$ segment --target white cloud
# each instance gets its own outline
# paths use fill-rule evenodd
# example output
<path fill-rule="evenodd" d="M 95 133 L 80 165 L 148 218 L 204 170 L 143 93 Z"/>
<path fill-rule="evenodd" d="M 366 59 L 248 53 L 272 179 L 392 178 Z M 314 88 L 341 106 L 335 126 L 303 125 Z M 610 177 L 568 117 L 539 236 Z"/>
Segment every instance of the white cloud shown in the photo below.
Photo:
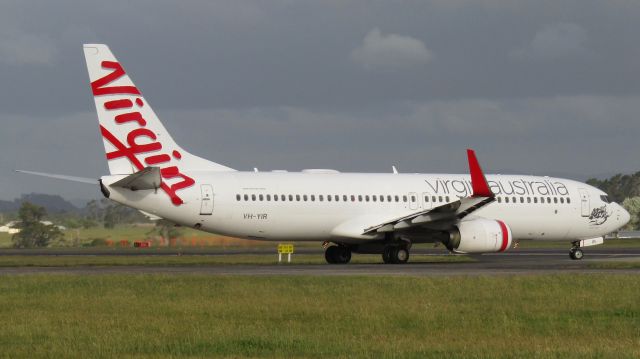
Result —
<path fill-rule="evenodd" d="M 544 60 L 553 60 L 573 56 L 578 56 L 586 54 L 587 50 L 585 46 L 588 38 L 586 30 L 578 24 L 572 23 L 556 23 L 554 24 L 547 24 L 537 31 L 532 40 L 526 46 L 513 50 L 510 55 L 515 58 L 525 59 L 530 58 Z"/>
<path fill-rule="evenodd" d="M 53 41 L 45 36 L 41 36 L 25 33 L 15 33 L 0 35 L 0 62 L 11 65 L 52 65 L 57 55 L 57 51 Z"/>
<path fill-rule="evenodd" d="M 366 34 L 362 44 L 351 52 L 351 59 L 356 63 L 362 65 L 365 69 L 388 68 L 394 69 L 410 67 L 427 64 L 433 57 L 432 52 L 426 48 L 425 44 L 418 39 L 407 36 L 392 34 L 382 34 L 379 29 L 375 28 Z"/>

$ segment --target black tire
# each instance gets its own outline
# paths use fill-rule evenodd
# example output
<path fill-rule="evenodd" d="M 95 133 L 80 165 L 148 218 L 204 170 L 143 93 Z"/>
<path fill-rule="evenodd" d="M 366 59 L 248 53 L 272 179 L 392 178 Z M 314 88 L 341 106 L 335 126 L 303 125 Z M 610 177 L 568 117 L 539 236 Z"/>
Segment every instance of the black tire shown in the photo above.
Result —
<path fill-rule="evenodd" d="M 393 247 L 389 246 L 388 246 L 384 248 L 382 255 L 383 262 L 386 264 L 392 264 L 393 262 L 392 257 Z"/>
<path fill-rule="evenodd" d="M 350 262 L 352 254 L 350 249 L 349 248 L 344 246 L 340 246 L 338 252 L 337 251 L 336 263 L 341 264 L 346 264 Z"/>
<path fill-rule="evenodd" d="M 325 251 L 325 260 L 330 264 L 345 264 L 349 263 L 352 255 L 351 251 L 348 247 L 344 246 L 334 246 L 336 245 L 328 247 Z"/>
<path fill-rule="evenodd" d="M 584 252 L 579 248 L 575 247 L 570 249 L 570 258 L 574 260 L 581 260 L 584 256 Z"/>
<path fill-rule="evenodd" d="M 577 260 L 581 260 L 584 256 L 584 255 L 583 251 L 579 248 L 575 248 L 572 259 Z"/>
<path fill-rule="evenodd" d="M 338 247 L 336 246 L 329 246 L 325 251 L 325 258 L 326 262 L 330 264 L 334 264 L 336 263 L 335 258 L 336 260 L 336 252 L 338 249 Z"/>
<path fill-rule="evenodd" d="M 394 250 L 394 262 L 400 264 L 404 264 L 408 262 L 409 256 L 409 250 L 404 247 L 399 247 Z"/>

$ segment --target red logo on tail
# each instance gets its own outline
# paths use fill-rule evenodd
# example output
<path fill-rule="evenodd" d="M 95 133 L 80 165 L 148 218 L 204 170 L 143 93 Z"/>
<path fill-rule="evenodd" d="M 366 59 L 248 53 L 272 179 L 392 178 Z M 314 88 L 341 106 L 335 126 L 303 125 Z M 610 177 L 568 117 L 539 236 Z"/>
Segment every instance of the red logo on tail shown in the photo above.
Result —
<path fill-rule="evenodd" d="M 145 168 L 138 155 L 144 153 L 152 153 L 145 157 L 144 162 L 149 165 L 157 165 L 175 160 L 180 160 L 182 155 L 176 150 L 172 151 L 173 158 L 165 153 L 156 153 L 163 149 L 162 143 L 158 141 L 155 133 L 145 127 L 147 123 L 139 111 L 115 115 L 114 120 L 115 124 L 120 125 L 128 123 L 134 123 L 140 126 L 127 133 L 126 145 L 101 124 L 101 135 L 117 149 L 106 154 L 107 160 L 126 158 L 138 171 Z M 118 86 L 104 87 L 126 74 L 124 70 L 119 63 L 110 61 L 103 61 L 101 67 L 114 70 L 103 77 L 92 82 L 91 85 L 94 96 L 124 94 L 140 96 L 139 90 L 134 86 Z M 171 185 L 163 181 L 159 187 L 168 194 L 174 205 L 180 205 L 185 202 L 175 193 L 180 190 L 191 186 L 196 183 L 193 179 L 181 173 L 176 165 L 161 167 L 160 171 L 162 179 L 178 179 L 179 181 Z M 142 99 L 138 97 L 133 101 L 129 99 L 120 99 L 104 102 L 105 109 L 110 111 L 132 109 L 135 103 L 141 109 L 144 105 Z"/>

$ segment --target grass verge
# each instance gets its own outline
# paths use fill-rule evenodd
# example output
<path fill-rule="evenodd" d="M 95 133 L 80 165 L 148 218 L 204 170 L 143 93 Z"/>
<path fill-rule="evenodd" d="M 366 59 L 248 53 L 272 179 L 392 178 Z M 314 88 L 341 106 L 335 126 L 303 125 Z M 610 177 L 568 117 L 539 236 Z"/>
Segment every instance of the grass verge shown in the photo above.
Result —
<path fill-rule="evenodd" d="M 638 300 L 639 276 L 617 275 L 418 278 L 396 277 L 250 277 L 183 275 L 116 275 L 94 276 L 58 275 L 3 276 L 0 285 L 0 354 L 7 357 L 145 357 L 324 357 L 361 358 L 382 357 L 435 358 L 450 357 L 473 358 L 523 358 L 594 357 L 637 358 L 640 354 L 640 304 Z"/>

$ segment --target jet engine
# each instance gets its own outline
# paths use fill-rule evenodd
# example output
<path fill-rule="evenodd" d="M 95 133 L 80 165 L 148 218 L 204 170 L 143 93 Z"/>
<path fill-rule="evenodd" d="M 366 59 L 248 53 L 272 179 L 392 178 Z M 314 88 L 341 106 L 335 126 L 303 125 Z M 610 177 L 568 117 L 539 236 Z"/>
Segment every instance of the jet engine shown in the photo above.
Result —
<path fill-rule="evenodd" d="M 475 253 L 504 252 L 509 248 L 512 242 L 512 234 L 510 229 L 503 221 L 487 219 L 472 219 L 474 220 L 463 221 L 456 225 L 449 235 L 449 239 L 444 244 L 450 250 L 459 253 Z"/>

